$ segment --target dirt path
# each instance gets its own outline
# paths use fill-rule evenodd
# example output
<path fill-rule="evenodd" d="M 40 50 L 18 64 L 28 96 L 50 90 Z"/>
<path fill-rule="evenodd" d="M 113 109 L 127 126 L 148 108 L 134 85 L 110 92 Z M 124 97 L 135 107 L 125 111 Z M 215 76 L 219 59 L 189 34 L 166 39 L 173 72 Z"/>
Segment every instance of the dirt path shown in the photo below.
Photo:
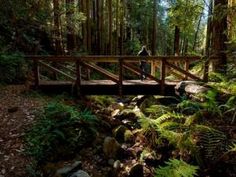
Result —
<path fill-rule="evenodd" d="M 23 144 L 23 139 L 24 131 L 31 125 L 35 118 L 33 114 L 34 111 L 40 108 L 42 104 L 39 99 L 28 97 L 24 94 L 25 90 L 25 87 L 20 85 L 15 86 L 11 85 L 12 86 L 1 86 L 0 89 L 0 177 L 25 177 L 26 171 L 26 167 L 29 163 L 30 159 L 23 154 L 24 147 Z"/>

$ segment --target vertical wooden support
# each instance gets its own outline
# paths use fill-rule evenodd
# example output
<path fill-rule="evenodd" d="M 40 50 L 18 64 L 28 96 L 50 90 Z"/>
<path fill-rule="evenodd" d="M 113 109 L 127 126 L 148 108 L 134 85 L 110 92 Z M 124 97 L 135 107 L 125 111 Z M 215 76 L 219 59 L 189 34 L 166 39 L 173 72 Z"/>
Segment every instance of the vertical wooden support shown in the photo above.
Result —
<path fill-rule="evenodd" d="M 151 75 L 155 76 L 155 64 L 156 66 L 155 60 L 151 60 Z"/>
<path fill-rule="evenodd" d="M 76 61 L 76 86 L 77 90 L 76 88 L 77 92 L 76 95 L 79 96 L 81 95 L 81 68 L 80 61 L 81 63 L 80 59 Z"/>
<path fill-rule="evenodd" d="M 122 96 L 123 94 L 123 58 L 119 58 L 119 95 Z"/>
<path fill-rule="evenodd" d="M 203 78 L 204 82 L 208 82 L 208 78 L 209 68 L 209 59 L 207 58 L 204 65 L 204 71 Z"/>
<path fill-rule="evenodd" d="M 186 58 L 184 66 L 184 70 L 187 72 L 189 71 L 189 62 Z M 187 80 L 188 78 L 189 77 L 185 74 L 184 80 Z"/>
<path fill-rule="evenodd" d="M 162 58 L 161 63 L 161 70 L 160 75 L 161 73 L 160 77 L 161 83 L 161 94 L 164 95 L 165 93 L 165 84 L 166 70 L 166 62 L 165 58 Z"/>
<path fill-rule="evenodd" d="M 34 87 L 36 90 L 39 86 L 39 79 L 40 81 L 39 74 L 39 68 L 38 61 L 39 60 L 35 59 L 33 61 L 33 67 L 34 81 Z"/>

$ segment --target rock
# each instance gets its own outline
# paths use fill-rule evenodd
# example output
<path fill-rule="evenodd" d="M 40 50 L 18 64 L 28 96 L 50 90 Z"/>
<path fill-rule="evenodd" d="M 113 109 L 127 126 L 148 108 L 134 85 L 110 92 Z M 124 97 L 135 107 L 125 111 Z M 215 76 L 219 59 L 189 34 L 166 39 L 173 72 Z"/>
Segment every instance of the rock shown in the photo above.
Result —
<path fill-rule="evenodd" d="M 119 109 L 115 109 L 115 110 L 111 112 L 111 116 L 114 117 L 118 116 L 120 114 L 120 110 Z"/>
<path fill-rule="evenodd" d="M 121 149 L 121 145 L 117 142 L 115 138 L 111 137 L 106 137 L 104 140 L 103 147 L 103 151 L 106 157 L 109 158 L 115 158 L 119 149 Z"/>
<path fill-rule="evenodd" d="M 86 172 L 82 170 L 80 170 L 76 172 L 71 175 L 70 177 L 90 177 L 90 175 Z"/>
<path fill-rule="evenodd" d="M 8 113 L 13 113 L 18 111 L 18 107 L 14 106 L 15 107 L 8 108 Z"/>
<path fill-rule="evenodd" d="M 121 143 L 124 142 L 125 138 L 125 132 L 129 129 L 123 125 L 121 125 L 116 128 L 115 129 L 113 132 L 113 134 L 116 140 Z"/>
<path fill-rule="evenodd" d="M 116 160 L 113 165 L 113 168 L 118 170 L 119 169 L 121 168 L 121 162 L 118 160 Z"/>
<path fill-rule="evenodd" d="M 137 122 L 137 119 L 142 116 L 143 116 L 143 114 L 138 107 L 139 106 L 136 106 L 132 109 L 125 109 L 115 116 L 115 118 L 121 120 L 121 121 L 126 119 L 127 120 L 131 120 L 133 122 Z"/>
<path fill-rule="evenodd" d="M 115 103 L 111 105 L 111 108 L 114 110 L 118 109 L 119 110 L 123 110 L 124 108 L 124 104 L 121 102 L 117 102 L 119 103 Z"/>
<path fill-rule="evenodd" d="M 134 165 L 133 165 L 130 170 L 129 175 L 129 177 L 144 177 L 143 166 L 143 165 L 138 163 Z"/>
<path fill-rule="evenodd" d="M 81 161 L 77 161 L 75 162 L 71 165 L 70 166 L 66 166 L 57 170 L 56 172 L 56 176 L 58 176 L 63 175 L 68 176 L 69 173 L 73 173 L 78 170 L 81 169 L 82 165 Z"/>
<path fill-rule="evenodd" d="M 190 97 L 190 98 L 196 96 L 198 94 L 202 93 L 206 93 L 209 89 L 209 87 L 205 86 L 204 83 L 195 81 L 182 81 L 178 83 L 175 87 L 175 93 L 179 96 L 185 96 L 183 95 Z"/>

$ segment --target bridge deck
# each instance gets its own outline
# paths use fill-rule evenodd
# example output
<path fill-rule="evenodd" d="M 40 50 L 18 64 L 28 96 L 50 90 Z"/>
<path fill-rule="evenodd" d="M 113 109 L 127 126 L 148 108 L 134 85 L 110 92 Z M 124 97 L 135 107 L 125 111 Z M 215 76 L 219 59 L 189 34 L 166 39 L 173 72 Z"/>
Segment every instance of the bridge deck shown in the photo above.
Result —
<path fill-rule="evenodd" d="M 101 94 L 114 95 L 119 93 L 119 88 L 118 84 L 110 80 L 91 80 L 87 81 L 83 80 L 81 83 L 80 93 L 83 94 L 97 94 L 95 95 Z M 145 81 L 137 80 L 123 80 L 123 94 L 127 95 L 140 94 L 160 94 L 161 90 L 160 83 L 159 85 L 156 81 L 150 80 L 143 80 Z M 73 88 L 73 82 L 69 81 L 40 81 L 39 85 L 39 89 L 50 92 L 54 93 L 57 92 L 69 91 L 70 92 Z M 175 81 L 166 81 L 165 84 L 165 90 L 166 94 L 175 92 L 174 91 L 174 89 L 175 85 L 179 82 Z"/>

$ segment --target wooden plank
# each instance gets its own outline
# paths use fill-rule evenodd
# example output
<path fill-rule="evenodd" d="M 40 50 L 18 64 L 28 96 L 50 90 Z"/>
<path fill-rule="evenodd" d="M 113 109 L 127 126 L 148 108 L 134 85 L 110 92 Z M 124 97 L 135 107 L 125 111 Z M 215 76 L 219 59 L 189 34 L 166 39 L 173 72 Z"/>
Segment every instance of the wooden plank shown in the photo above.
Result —
<path fill-rule="evenodd" d="M 39 56 L 35 55 L 37 56 L 25 56 L 26 59 L 34 60 L 38 60 L 55 61 L 61 62 L 62 61 L 67 61 L 72 62 L 78 60 L 95 62 L 108 62 L 110 63 L 115 62 L 119 62 L 119 58 L 122 58 L 124 61 L 129 62 L 138 62 L 143 58 L 145 58 L 148 62 L 151 61 L 160 61 L 163 59 L 167 60 L 168 61 L 191 61 L 200 60 L 201 57 L 197 56 L 144 56 L 146 57 L 138 56 L 108 56 L 110 55 L 102 56 L 103 55 L 95 56 L 91 55 L 83 56 Z"/>
<path fill-rule="evenodd" d="M 41 61 L 38 61 L 38 63 L 44 67 L 57 73 L 62 75 L 72 81 L 75 81 L 77 79 L 71 76 L 56 68 L 51 66 L 50 65 L 45 63 Z"/>
<path fill-rule="evenodd" d="M 141 72 L 143 72 L 141 69 L 134 66 L 129 63 L 125 62 L 124 61 L 123 67 L 131 71 L 136 74 L 140 75 Z M 162 82 L 161 81 L 155 77 L 150 74 L 146 72 L 143 73 L 148 77 L 146 78 L 148 78 L 157 82 L 158 83 Z"/>
<path fill-rule="evenodd" d="M 104 75 L 106 77 L 117 83 L 119 83 L 119 79 L 118 76 L 98 66 L 94 64 L 86 62 L 81 62 L 82 65 L 91 69 L 95 70 L 100 73 Z"/>
<path fill-rule="evenodd" d="M 197 77 L 197 76 L 194 75 L 178 67 L 173 64 L 170 63 L 166 61 L 166 65 L 167 65 L 172 68 L 182 73 L 195 80 L 203 81 L 202 80 L 202 79 Z"/>
<path fill-rule="evenodd" d="M 188 72 L 189 70 L 189 61 L 185 61 L 184 66 L 185 71 Z M 186 81 L 188 78 L 188 76 L 186 74 L 184 78 Z"/>

